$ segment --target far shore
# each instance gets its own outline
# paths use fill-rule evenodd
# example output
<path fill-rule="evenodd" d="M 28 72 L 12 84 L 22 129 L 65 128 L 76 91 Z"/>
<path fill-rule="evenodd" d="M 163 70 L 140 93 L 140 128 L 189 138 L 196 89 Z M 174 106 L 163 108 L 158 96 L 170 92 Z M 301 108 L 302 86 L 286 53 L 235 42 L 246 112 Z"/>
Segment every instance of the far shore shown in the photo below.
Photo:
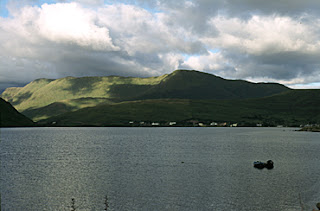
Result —
<path fill-rule="evenodd" d="M 316 132 L 320 132 L 320 126 L 307 126 L 302 128 L 298 131 L 305 131 Z"/>

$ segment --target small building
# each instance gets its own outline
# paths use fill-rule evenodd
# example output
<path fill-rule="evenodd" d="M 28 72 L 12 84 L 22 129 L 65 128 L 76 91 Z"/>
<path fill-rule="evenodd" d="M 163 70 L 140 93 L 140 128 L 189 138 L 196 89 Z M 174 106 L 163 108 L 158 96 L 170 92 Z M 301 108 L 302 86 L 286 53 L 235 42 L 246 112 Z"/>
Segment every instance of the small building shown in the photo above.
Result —
<path fill-rule="evenodd" d="M 153 121 L 151 125 L 154 126 L 159 126 L 160 124 L 161 123 L 154 122 Z"/>
<path fill-rule="evenodd" d="M 204 123 L 200 122 L 199 121 L 198 126 L 202 127 L 206 126 Z"/>
<path fill-rule="evenodd" d="M 170 127 L 171 126 L 176 125 L 176 122 L 169 122 Z"/>
<path fill-rule="evenodd" d="M 225 122 L 223 123 L 219 123 L 218 126 L 223 127 L 227 126 L 227 123 Z"/>
<path fill-rule="evenodd" d="M 214 122 L 212 122 L 211 121 L 210 126 L 218 126 L 218 123 Z"/>

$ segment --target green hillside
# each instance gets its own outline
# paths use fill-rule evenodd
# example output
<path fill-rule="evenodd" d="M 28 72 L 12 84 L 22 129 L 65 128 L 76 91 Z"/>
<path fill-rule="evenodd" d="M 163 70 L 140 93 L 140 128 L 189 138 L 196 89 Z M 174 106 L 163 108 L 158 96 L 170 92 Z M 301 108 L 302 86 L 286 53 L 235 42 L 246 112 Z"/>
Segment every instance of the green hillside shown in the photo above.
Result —
<path fill-rule="evenodd" d="M 195 109 L 197 118 L 202 119 L 208 119 L 209 116 L 214 115 L 215 119 L 222 121 L 226 121 L 248 123 L 262 123 L 266 126 L 286 125 L 289 126 L 298 126 L 302 124 L 316 123 L 320 124 L 320 107 L 318 106 L 320 102 L 320 90 L 292 90 L 287 92 L 267 97 L 255 99 L 236 100 L 218 101 L 202 101 L 197 109 Z"/>
<path fill-rule="evenodd" d="M 11 103 L 18 111 L 22 112 L 29 109 L 34 109 L 49 105 L 49 104 L 65 100 L 84 98 L 103 98 L 121 101 L 123 97 L 124 99 L 128 96 L 118 96 L 115 90 L 118 85 L 124 85 L 132 87 L 136 90 L 130 92 L 139 94 L 141 87 L 151 86 L 160 82 L 162 78 L 167 76 L 165 75 L 160 77 L 144 78 L 116 77 L 118 76 L 100 77 L 86 77 L 80 78 L 68 77 L 55 80 L 43 79 L 38 79 L 21 88 L 10 88 L 5 90 L 2 94 L 1 97 Z"/>
<path fill-rule="evenodd" d="M 1 98 L 0 99 L 0 127 L 9 127 L 28 126 L 32 126 L 33 124 L 33 122 L 29 119 L 23 115 L 21 114 L 15 109 L 7 102 Z"/>
<path fill-rule="evenodd" d="M 95 107 L 85 108 L 74 112 L 70 112 L 54 117 L 48 119 L 44 121 L 40 121 L 40 123 L 45 123 L 52 124 L 53 122 L 57 125 L 62 126 L 77 126 L 90 125 L 99 126 L 122 125 L 126 125 L 130 121 L 166 121 L 169 119 L 174 119 L 177 121 L 183 120 L 191 117 L 191 109 L 189 100 L 180 100 L 162 99 L 160 100 L 152 100 L 136 101 L 124 102 L 112 104 L 102 104 Z M 83 117 L 79 117 L 80 114 Z"/>
<path fill-rule="evenodd" d="M 256 98 L 268 96 L 290 90 L 289 88 L 279 84 L 271 83 L 253 83 L 241 80 L 229 80 L 206 73 L 202 73 L 197 71 L 177 70 L 163 79 L 160 83 L 153 86 L 137 98 L 142 99 L 155 99 L 168 98 L 191 99 L 237 99 Z"/>
<path fill-rule="evenodd" d="M 4 91 L 1 96 L 13 105 L 17 110 L 35 121 L 37 121 L 61 114 L 66 112 L 75 111 L 83 108 L 96 106 L 102 103 L 110 104 L 129 101 L 152 99 L 237 99 L 257 98 L 268 96 L 284 92 L 291 89 L 279 84 L 269 83 L 251 83 L 246 81 L 236 80 L 228 80 L 209 74 L 196 71 L 178 70 L 170 74 L 157 77 L 141 78 L 111 76 L 107 77 L 88 77 L 78 78 L 70 77 L 53 80 L 51 79 L 38 79 L 28 84 L 24 87 L 16 88 L 9 88 Z"/>
<path fill-rule="evenodd" d="M 46 106 L 35 109 L 29 109 L 24 111 L 23 114 L 31 118 L 36 122 L 40 120 L 46 119 L 50 117 L 54 116 L 68 112 L 76 111 L 77 110 L 88 107 L 93 107 L 102 103 L 109 103 L 111 104 L 112 102 L 104 98 L 79 98 L 77 99 L 64 100 L 56 102 L 55 102 Z"/>
<path fill-rule="evenodd" d="M 172 99 L 145 100 L 108 104 L 101 104 L 95 107 L 87 108 L 50 118 L 40 123 L 51 125 L 53 121 L 56 125 L 67 126 L 93 125 L 97 126 L 128 125 L 132 120 L 136 123 L 141 122 L 160 122 L 163 124 L 173 121 L 177 122 L 181 125 L 190 125 L 191 120 L 201 121 L 207 124 L 211 122 L 218 122 L 239 123 L 239 126 L 254 126 L 260 122 L 265 126 L 274 126 L 278 125 L 297 126 L 301 124 L 316 123 L 320 123 L 320 90 L 294 90 L 284 93 L 264 98 L 254 99 L 222 100 L 194 100 Z"/>

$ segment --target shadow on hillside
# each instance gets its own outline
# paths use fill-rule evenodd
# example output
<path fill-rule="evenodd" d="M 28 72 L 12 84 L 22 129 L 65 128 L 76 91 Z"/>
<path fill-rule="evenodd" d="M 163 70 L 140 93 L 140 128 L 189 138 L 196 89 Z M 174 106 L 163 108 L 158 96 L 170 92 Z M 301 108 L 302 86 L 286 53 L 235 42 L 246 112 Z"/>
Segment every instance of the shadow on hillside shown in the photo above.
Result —
<path fill-rule="evenodd" d="M 78 95 L 81 94 L 81 95 L 85 94 L 89 94 L 96 89 L 95 86 L 98 83 L 102 81 L 102 78 L 100 77 L 85 77 L 81 78 L 69 78 L 68 83 L 69 83 L 69 87 L 64 89 L 66 91 L 70 92 L 74 95 Z M 66 79 L 68 79 L 67 77 Z"/>
<path fill-rule="evenodd" d="M 13 103 L 10 99 L 8 102 L 9 102 L 14 106 L 18 105 L 24 101 L 29 99 L 32 95 L 32 93 L 30 92 L 25 92 L 27 93 L 20 94 L 14 98 L 16 98 L 14 101 Z"/>
<path fill-rule="evenodd" d="M 134 100 L 138 98 L 138 97 L 142 95 L 152 87 L 154 86 L 150 85 L 144 85 L 126 84 L 113 84 L 115 85 L 111 85 L 109 90 L 108 93 L 111 98 L 122 100 L 122 101 L 127 100 Z"/>
<path fill-rule="evenodd" d="M 38 108 L 30 108 L 22 112 L 24 115 L 32 119 L 35 119 L 40 120 L 55 116 L 71 111 L 76 107 L 68 105 L 64 103 L 59 102 L 55 102 L 46 106 Z"/>

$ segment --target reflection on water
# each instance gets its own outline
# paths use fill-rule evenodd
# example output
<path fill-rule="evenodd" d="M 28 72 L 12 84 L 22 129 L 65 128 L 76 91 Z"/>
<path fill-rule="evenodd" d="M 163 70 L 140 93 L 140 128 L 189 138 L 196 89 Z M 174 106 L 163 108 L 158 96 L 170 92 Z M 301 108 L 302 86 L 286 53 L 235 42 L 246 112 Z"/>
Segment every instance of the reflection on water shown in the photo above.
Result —
<path fill-rule="evenodd" d="M 1 166 L 1 189 L 3 210 L 105 210 L 108 205 L 108 210 L 271 210 L 300 210 L 299 193 L 304 206 L 310 206 L 320 201 L 319 194 L 320 187 L 317 180 L 320 172 L 319 159 L 320 142 L 318 133 L 295 132 L 291 129 L 265 128 L 13 128 L 11 129 L 2 129 L 0 146 Z M 260 170 L 252 168 L 252 162 L 256 160 L 265 161 L 271 159 L 276 163 L 273 170 Z"/>

